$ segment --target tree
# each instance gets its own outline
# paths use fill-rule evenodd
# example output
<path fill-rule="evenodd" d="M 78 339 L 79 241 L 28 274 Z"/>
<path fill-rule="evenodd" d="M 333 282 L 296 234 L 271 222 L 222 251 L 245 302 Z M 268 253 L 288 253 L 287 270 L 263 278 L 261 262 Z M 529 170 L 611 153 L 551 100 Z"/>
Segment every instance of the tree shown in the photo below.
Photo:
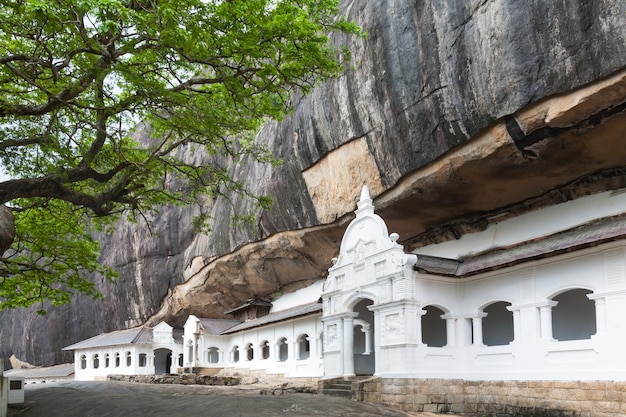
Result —
<path fill-rule="evenodd" d="M 8 205 L 13 212 L 16 232 L 12 246 L 0 259 L 0 308 L 27 306 L 49 300 L 56 305 L 69 302 L 73 293 L 99 294 L 89 274 L 97 273 L 111 280 L 116 272 L 98 263 L 99 244 L 91 238 L 91 232 L 108 227 L 123 214 L 141 218 L 167 204 L 188 204 L 235 192 L 254 199 L 261 208 L 269 206 L 271 198 L 249 194 L 245 185 L 231 178 L 220 160 L 236 161 L 246 154 L 262 162 L 277 163 L 264 147 L 254 141 L 254 134 L 268 118 L 281 119 L 289 110 L 289 99 L 295 91 L 308 92 L 315 83 L 341 73 L 350 55 L 328 41 L 332 32 L 359 34 L 359 28 L 339 16 L 337 0 L 0 0 L 0 160 L 11 179 L 0 182 L 0 203 Z M 181 157 L 183 149 L 200 151 L 214 157 L 214 163 L 200 165 Z M 137 125 L 149 130 L 149 140 L 139 139 Z"/>

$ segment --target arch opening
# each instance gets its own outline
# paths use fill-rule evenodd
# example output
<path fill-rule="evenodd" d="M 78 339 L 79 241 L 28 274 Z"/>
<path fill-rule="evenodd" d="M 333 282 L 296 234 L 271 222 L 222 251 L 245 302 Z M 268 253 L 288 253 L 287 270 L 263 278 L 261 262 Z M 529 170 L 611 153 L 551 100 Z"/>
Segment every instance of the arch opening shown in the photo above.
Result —
<path fill-rule="evenodd" d="M 431 305 L 422 308 L 427 312 L 421 317 L 422 338 L 422 342 L 429 347 L 443 347 L 447 345 L 447 336 L 446 321 L 441 316 L 446 313 L 438 307 Z"/>
<path fill-rule="evenodd" d="M 553 337 L 559 341 L 563 341 L 589 339 L 596 333 L 596 316 L 595 303 L 586 296 L 593 291 L 579 288 L 562 292 L 551 299 L 559 303 L 552 308 L 552 329 Z"/>
<path fill-rule="evenodd" d="M 353 311 L 359 314 L 355 318 L 355 324 L 353 328 L 354 364 L 354 371 L 356 375 L 373 375 L 375 371 L 375 353 L 371 348 L 374 337 L 374 313 L 367 308 L 375 303 L 369 299 L 362 299 L 354 305 Z"/>
<path fill-rule="evenodd" d="M 154 359 L 155 375 L 171 373 L 172 361 L 172 350 L 164 348 L 160 348 L 155 350 L 154 351 Z"/>
<path fill-rule="evenodd" d="M 482 311 L 487 314 L 482 320 L 483 334 L 483 343 L 488 346 L 509 345 L 514 339 L 513 313 L 506 308 L 512 304 L 504 301 L 499 301 L 486 306 Z"/>

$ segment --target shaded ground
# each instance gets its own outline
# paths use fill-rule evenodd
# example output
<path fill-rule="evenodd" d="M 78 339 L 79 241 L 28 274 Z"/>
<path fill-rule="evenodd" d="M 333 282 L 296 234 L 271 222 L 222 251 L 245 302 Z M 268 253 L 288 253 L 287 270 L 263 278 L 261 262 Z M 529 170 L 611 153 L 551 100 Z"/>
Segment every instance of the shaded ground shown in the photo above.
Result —
<path fill-rule="evenodd" d="M 198 417 L 226 416 L 241 417 L 299 416 L 360 417 L 405 417 L 409 414 L 382 407 L 319 394 L 260 395 L 258 386 L 223 387 L 191 385 L 158 385 L 117 382 L 88 382 L 69 381 L 42 384 L 26 385 L 25 403 L 9 409 L 9 417 L 109 417 L 128 416 L 165 417 L 191 415 Z"/>

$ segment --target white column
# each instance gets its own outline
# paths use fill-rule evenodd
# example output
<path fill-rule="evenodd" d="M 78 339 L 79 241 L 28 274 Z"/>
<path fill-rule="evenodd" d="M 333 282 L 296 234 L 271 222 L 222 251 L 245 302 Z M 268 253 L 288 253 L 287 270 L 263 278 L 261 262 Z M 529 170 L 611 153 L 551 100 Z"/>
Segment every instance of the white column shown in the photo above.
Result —
<path fill-rule="evenodd" d="M 318 333 L 318 337 L 316 339 L 316 353 L 319 358 L 322 358 L 323 356 L 323 336 L 319 334 Z"/>
<path fill-rule="evenodd" d="M 451 347 L 456 345 L 456 319 L 445 315 L 440 316 L 446 320 L 446 333 L 447 341 L 446 346 Z"/>
<path fill-rule="evenodd" d="M 552 330 L 552 307 L 556 306 L 559 303 L 555 301 L 550 301 L 545 305 L 539 306 L 540 312 L 540 319 L 541 339 L 544 340 L 550 341 L 554 340 Z"/>
<path fill-rule="evenodd" d="M 596 318 L 596 335 L 606 334 L 607 330 L 606 321 L 607 323 L 606 310 L 606 299 L 604 296 L 600 296 L 593 294 L 587 294 L 588 298 L 594 301 L 595 306 Z"/>
<path fill-rule="evenodd" d="M 295 353 L 294 358 L 297 360 L 301 358 L 300 345 L 301 345 L 299 340 L 297 338 L 294 342 L 294 349 Z"/>
<path fill-rule="evenodd" d="M 422 335 L 422 318 L 426 313 L 426 311 L 424 310 L 419 309 L 417 312 L 416 329 L 416 338 L 418 345 L 422 345 L 423 344 Z"/>
<path fill-rule="evenodd" d="M 198 367 L 198 362 L 199 356 L 198 358 L 199 352 L 199 333 L 194 333 L 193 349 L 193 353 L 192 366 L 194 367 Z"/>
<path fill-rule="evenodd" d="M 365 341 L 365 345 L 363 355 L 370 355 L 371 353 L 372 346 L 371 337 L 371 333 L 369 327 L 367 328 L 361 327 L 361 330 L 364 334 Z"/>
<path fill-rule="evenodd" d="M 471 345 L 472 339 L 472 326 L 471 319 L 463 317 L 457 319 L 457 345 L 464 346 Z"/>
<path fill-rule="evenodd" d="M 479 314 L 471 318 L 472 322 L 473 338 L 473 345 L 478 346 L 484 345 L 483 336 L 483 332 L 482 319 L 487 316 L 487 313 L 479 313 Z"/>
<path fill-rule="evenodd" d="M 513 309 L 512 306 L 507 306 L 507 310 L 511 311 L 513 315 L 513 327 L 514 333 L 513 337 L 514 337 L 512 342 L 515 342 L 521 340 L 521 313 L 519 309 Z"/>
<path fill-rule="evenodd" d="M 355 376 L 354 367 L 354 341 L 353 332 L 354 322 L 354 318 L 352 314 L 356 314 L 355 312 L 350 315 L 343 317 L 343 376 L 346 377 Z"/>

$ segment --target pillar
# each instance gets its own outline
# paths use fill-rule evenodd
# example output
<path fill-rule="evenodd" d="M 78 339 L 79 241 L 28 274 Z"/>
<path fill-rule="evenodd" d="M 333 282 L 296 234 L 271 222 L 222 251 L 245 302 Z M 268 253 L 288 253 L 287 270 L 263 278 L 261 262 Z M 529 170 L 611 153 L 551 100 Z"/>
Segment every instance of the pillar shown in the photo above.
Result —
<path fill-rule="evenodd" d="M 426 310 L 421 309 L 417 311 L 417 318 L 415 327 L 416 329 L 416 338 L 418 346 L 423 344 L 422 335 L 422 317 L 426 314 Z"/>
<path fill-rule="evenodd" d="M 446 315 L 441 316 L 446 320 L 446 332 L 447 342 L 446 346 L 448 347 L 455 346 L 456 344 L 456 318 L 452 318 Z"/>
<path fill-rule="evenodd" d="M 354 339 L 353 335 L 354 319 L 354 315 L 348 315 L 343 318 L 343 376 L 348 377 L 355 376 L 354 367 Z M 352 313 L 355 315 L 357 313 Z"/>
<path fill-rule="evenodd" d="M 463 317 L 462 318 L 458 318 L 456 323 L 457 329 L 457 340 L 456 338 L 457 345 L 464 346 L 471 345 L 472 341 L 472 324 L 471 319 Z"/>
<path fill-rule="evenodd" d="M 363 355 L 370 355 L 372 351 L 371 331 L 369 327 L 365 328 L 366 327 L 361 327 L 361 330 L 364 334 L 365 341 L 365 345 Z"/>
<path fill-rule="evenodd" d="M 520 340 L 521 336 L 521 313 L 519 309 L 513 309 L 512 306 L 507 306 L 507 310 L 511 311 L 513 315 L 513 325 L 514 337 L 512 343 Z"/>
<path fill-rule="evenodd" d="M 318 334 L 318 336 L 316 340 L 316 349 L 317 355 L 319 358 L 323 358 L 323 336 L 322 334 Z"/>
<path fill-rule="evenodd" d="M 607 321 L 606 312 L 606 297 L 593 294 L 587 294 L 588 298 L 594 301 L 595 306 L 596 318 L 596 335 L 606 334 L 607 330 L 607 326 L 606 325 Z"/>
<path fill-rule="evenodd" d="M 542 340 L 550 341 L 554 340 L 552 330 L 552 307 L 556 306 L 559 303 L 554 301 L 550 301 L 545 305 L 539 306 L 540 312 L 540 330 Z"/>
<path fill-rule="evenodd" d="M 471 318 L 472 322 L 473 340 L 473 345 L 480 346 L 484 345 L 483 337 L 483 333 L 482 318 L 488 315 L 485 313 L 479 313 L 479 314 Z"/>
<path fill-rule="evenodd" d="M 354 339 L 353 335 L 354 319 L 352 316 L 343 317 L 343 376 L 346 377 L 354 376 Z"/>

